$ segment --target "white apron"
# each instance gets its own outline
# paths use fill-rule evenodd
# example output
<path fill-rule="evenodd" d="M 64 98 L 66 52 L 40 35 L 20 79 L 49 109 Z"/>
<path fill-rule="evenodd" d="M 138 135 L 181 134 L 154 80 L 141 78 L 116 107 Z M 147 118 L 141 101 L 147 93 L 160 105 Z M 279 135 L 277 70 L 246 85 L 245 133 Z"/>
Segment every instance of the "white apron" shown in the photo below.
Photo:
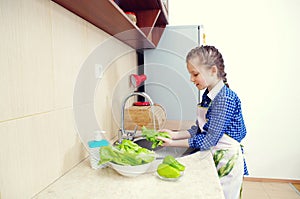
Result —
<path fill-rule="evenodd" d="M 224 195 L 226 199 L 236 199 L 240 198 L 242 183 L 243 179 L 244 171 L 243 155 L 241 150 L 240 143 L 235 140 L 228 135 L 224 134 L 219 141 L 216 146 L 212 147 L 211 150 L 220 180 L 223 189 Z M 197 116 L 199 128 L 203 131 L 203 127 L 206 122 L 206 115 L 208 108 L 204 107 L 198 106 Z"/>

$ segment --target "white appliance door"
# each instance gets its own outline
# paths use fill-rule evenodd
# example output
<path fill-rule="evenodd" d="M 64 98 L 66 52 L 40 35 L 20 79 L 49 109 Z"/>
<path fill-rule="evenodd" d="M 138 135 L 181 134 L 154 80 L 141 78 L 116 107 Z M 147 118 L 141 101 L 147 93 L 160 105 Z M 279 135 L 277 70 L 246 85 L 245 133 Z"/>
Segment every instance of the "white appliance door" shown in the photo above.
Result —
<path fill-rule="evenodd" d="M 145 92 L 150 95 L 154 102 L 163 106 L 167 113 L 167 120 L 196 120 L 196 110 L 199 93 L 197 89 L 190 80 L 190 76 L 187 70 L 185 58 L 188 52 L 193 48 L 199 45 L 199 25 L 194 26 L 167 26 L 156 49 L 149 49 L 144 51 L 144 72 L 147 76 L 147 80 L 145 82 Z"/>

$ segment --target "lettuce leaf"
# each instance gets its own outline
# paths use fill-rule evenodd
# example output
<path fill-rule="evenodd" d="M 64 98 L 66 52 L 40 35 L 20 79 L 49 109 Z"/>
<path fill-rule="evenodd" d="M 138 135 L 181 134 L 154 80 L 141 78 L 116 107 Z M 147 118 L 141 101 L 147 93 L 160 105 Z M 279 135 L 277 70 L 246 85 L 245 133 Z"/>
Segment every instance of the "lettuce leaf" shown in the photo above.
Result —
<path fill-rule="evenodd" d="M 99 152 L 100 154 L 100 160 L 98 164 L 104 164 L 108 162 L 112 162 L 121 165 L 130 165 L 132 166 L 139 165 L 151 162 L 155 159 L 155 153 L 145 148 L 143 148 L 129 140 L 123 140 L 121 144 L 117 145 L 116 147 L 110 146 L 105 146 L 101 147 Z"/>
<path fill-rule="evenodd" d="M 157 147 L 162 145 L 163 143 L 163 141 L 157 139 L 157 137 L 161 137 L 170 138 L 172 137 L 166 132 L 162 132 L 156 131 L 153 129 L 147 129 L 144 125 L 142 128 L 142 136 L 146 138 L 146 140 L 150 141 L 151 143 L 152 141 L 152 147 L 153 149 Z"/>

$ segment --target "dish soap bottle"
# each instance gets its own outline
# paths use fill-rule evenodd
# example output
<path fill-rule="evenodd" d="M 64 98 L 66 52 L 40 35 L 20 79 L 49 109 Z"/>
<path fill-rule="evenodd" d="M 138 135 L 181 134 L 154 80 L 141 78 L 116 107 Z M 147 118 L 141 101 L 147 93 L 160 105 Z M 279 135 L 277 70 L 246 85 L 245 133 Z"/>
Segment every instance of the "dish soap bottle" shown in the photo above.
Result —
<path fill-rule="evenodd" d="M 94 134 L 94 140 L 92 140 L 88 142 L 90 159 L 90 163 L 92 168 L 95 169 L 103 168 L 106 165 L 98 165 L 98 163 L 100 159 L 100 155 L 99 153 L 100 147 L 104 146 L 108 146 L 109 144 L 109 142 L 105 139 L 104 138 L 105 131 L 95 131 Z"/>

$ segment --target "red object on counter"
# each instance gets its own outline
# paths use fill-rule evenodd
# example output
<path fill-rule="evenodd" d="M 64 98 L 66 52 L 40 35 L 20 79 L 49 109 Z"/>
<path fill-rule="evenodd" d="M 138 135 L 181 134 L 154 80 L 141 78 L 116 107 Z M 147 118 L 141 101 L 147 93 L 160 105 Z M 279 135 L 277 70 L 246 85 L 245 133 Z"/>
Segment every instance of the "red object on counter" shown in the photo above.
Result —
<path fill-rule="evenodd" d="M 150 102 L 134 102 L 133 105 L 136 106 L 150 106 Z"/>

